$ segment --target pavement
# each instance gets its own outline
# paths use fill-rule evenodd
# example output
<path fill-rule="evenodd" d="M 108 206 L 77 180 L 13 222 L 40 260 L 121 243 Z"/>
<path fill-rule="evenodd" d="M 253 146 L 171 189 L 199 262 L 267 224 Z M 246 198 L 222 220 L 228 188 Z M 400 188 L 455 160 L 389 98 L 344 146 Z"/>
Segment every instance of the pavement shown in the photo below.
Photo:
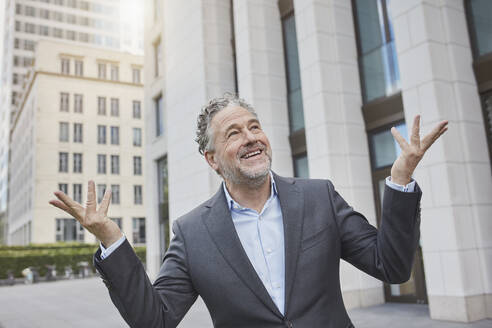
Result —
<path fill-rule="evenodd" d="M 33 285 L 20 285 L 5 287 L 0 287 L 0 328 L 85 328 L 89 327 L 93 328 L 102 327 L 107 328 L 128 327 L 111 302 L 105 286 L 99 278 L 84 279 L 41 283 Z M 492 320 L 484 320 L 470 324 L 453 323 L 433 320 L 429 318 L 428 306 L 423 305 L 387 303 L 383 305 L 348 311 L 356 328 L 394 327 L 411 328 L 416 327 L 425 328 L 429 327 L 438 328 L 479 328 L 492 327 Z M 198 299 L 178 327 L 183 328 L 213 328 L 211 320 L 207 310 L 202 300 Z"/>

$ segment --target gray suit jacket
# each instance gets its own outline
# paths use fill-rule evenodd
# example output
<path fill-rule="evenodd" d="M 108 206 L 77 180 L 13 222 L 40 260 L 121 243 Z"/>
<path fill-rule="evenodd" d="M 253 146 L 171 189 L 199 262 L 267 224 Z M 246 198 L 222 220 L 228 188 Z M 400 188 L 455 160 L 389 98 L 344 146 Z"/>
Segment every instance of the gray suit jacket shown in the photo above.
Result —
<path fill-rule="evenodd" d="M 385 187 L 382 223 L 379 231 L 367 222 L 363 215 L 353 210 L 334 189 L 331 181 L 285 178 L 274 175 L 283 214 L 285 249 L 285 316 L 280 313 L 255 271 L 244 250 L 234 227 L 222 188 L 210 199 L 175 221 L 173 227 L 174 235 L 163 261 L 158 278 L 152 285 L 129 243 L 125 242 L 105 260 L 100 259 L 100 250 L 95 254 L 94 261 L 108 288 L 112 300 L 127 323 L 132 327 L 176 327 L 198 296 L 202 297 L 210 313 L 215 327 L 251 327 L 278 328 L 282 327 L 325 328 L 353 327 L 345 309 L 340 288 L 339 265 L 340 259 L 344 259 L 363 271 L 381 280 L 392 283 L 401 283 L 409 279 L 414 255 L 418 244 L 420 216 L 419 205 L 421 194 L 419 187 L 412 193 L 404 193 Z"/>

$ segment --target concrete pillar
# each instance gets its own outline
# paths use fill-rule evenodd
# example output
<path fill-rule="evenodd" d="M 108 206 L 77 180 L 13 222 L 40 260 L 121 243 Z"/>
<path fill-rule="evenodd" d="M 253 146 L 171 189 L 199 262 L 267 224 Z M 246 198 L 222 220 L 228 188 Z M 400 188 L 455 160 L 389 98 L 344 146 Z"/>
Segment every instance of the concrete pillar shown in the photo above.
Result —
<path fill-rule="evenodd" d="M 370 223 L 376 226 L 375 209 L 367 137 L 361 108 L 362 102 L 357 61 L 357 55 L 351 1 L 344 1 L 295 0 L 294 2 L 301 74 L 307 147 L 310 176 L 314 178 L 327 178 L 332 180 L 337 190 L 357 210 L 365 214 Z M 384 302 L 382 283 L 342 261 L 340 274 L 345 305 L 349 308 L 379 304 Z"/>
<path fill-rule="evenodd" d="M 206 0 L 180 1 L 164 0 L 163 35 L 161 39 L 163 52 L 164 78 L 163 96 L 165 114 L 164 131 L 167 148 L 169 187 L 169 212 L 171 224 L 177 218 L 194 208 L 214 194 L 218 189 L 221 180 L 215 172 L 210 169 L 202 155 L 198 154 L 198 147 L 195 141 L 196 120 L 200 110 L 211 98 L 220 96 L 226 91 L 233 92 L 235 87 L 234 66 L 231 42 L 232 33 L 230 0 Z M 159 263 L 148 263 L 149 276 L 154 277 Z M 158 234 L 153 230 L 154 239 L 148 245 L 156 255 L 156 251 Z M 153 229 L 157 229 L 158 225 L 154 224 Z"/>
<path fill-rule="evenodd" d="M 430 150 L 414 174 L 423 190 L 421 231 L 426 281 L 431 317 L 437 319 L 467 322 L 492 317 L 492 219 L 492 179 L 480 102 L 472 67 L 472 57 L 467 30 L 463 1 L 396 0 L 391 2 L 391 16 L 394 24 L 396 47 L 398 54 L 406 122 L 412 122 L 415 114 L 422 114 L 422 134 L 427 133 L 439 120 L 449 119 L 449 130 Z"/>
<path fill-rule="evenodd" d="M 265 0 L 246 1 L 242 0 L 234 0 L 234 22 L 237 65 L 238 90 L 241 97 L 254 106 L 259 116 L 262 125 L 271 143 L 273 155 L 273 170 L 280 175 L 293 176 L 293 168 L 290 147 L 288 138 L 289 134 L 289 126 L 287 104 L 287 96 L 281 20 L 277 1 Z"/>

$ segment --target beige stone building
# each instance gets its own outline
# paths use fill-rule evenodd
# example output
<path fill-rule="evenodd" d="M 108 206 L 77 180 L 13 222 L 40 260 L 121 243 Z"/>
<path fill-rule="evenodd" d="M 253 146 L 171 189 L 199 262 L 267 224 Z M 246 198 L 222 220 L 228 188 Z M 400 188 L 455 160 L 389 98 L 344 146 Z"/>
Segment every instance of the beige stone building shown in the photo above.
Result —
<path fill-rule="evenodd" d="M 170 222 L 208 198 L 217 190 L 220 181 L 198 153 L 193 139 L 197 113 L 206 101 L 227 91 L 236 91 L 255 106 L 273 148 L 273 169 L 281 175 L 331 179 L 342 196 L 377 226 L 384 181 L 399 151 L 389 131 L 393 125 L 406 135 L 415 114 L 423 115 L 422 133 L 426 133 L 438 120 L 449 119 L 449 132 L 435 144 L 415 173 L 415 179 L 423 189 L 421 239 L 411 279 L 403 285 L 383 284 L 342 261 L 340 274 L 344 302 L 348 308 L 391 302 L 429 303 L 431 318 L 466 322 L 492 317 L 492 177 L 491 172 L 492 128 L 492 1 L 484 0 L 220 0 L 195 1 L 152 0 L 147 2 L 145 33 L 146 79 L 145 98 L 147 129 L 147 159 L 148 241 L 147 264 L 151 277 L 155 277 L 162 259 Z"/>
<path fill-rule="evenodd" d="M 145 214 L 143 198 L 144 172 L 143 164 L 144 160 L 143 137 L 144 126 L 143 111 L 143 57 L 124 53 L 48 41 L 40 41 L 37 46 L 34 66 L 29 74 L 13 121 L 10 138 L 8 237 L 10 244 L 43 243 L 61 241 L 95 242 L 95 238 L 81 228 L 75 220 L 60 210 L 48 204 L 54 190 L 62 190 L 81 203 L 85 202 L 88 179 L 95 179 L 97 196 L 101 200 L 105 188 L 111 188 L 113 195 L 109 216 L 116 220 L 129 240 L 135 244 L 145 243 Z"/>

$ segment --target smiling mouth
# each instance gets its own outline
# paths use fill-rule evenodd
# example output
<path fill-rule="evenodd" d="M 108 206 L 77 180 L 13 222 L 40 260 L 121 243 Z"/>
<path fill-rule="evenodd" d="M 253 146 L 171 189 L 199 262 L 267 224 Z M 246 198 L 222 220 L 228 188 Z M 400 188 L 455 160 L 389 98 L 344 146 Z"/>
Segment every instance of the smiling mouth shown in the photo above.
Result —
<path fill-rule="evenodd" d="M 262 154 L 263 151 L 259 149 L 251 152 L 246 153 L 245 155 L 241 156 L 241 159 L 247 159 L 254 158 Z"/>

